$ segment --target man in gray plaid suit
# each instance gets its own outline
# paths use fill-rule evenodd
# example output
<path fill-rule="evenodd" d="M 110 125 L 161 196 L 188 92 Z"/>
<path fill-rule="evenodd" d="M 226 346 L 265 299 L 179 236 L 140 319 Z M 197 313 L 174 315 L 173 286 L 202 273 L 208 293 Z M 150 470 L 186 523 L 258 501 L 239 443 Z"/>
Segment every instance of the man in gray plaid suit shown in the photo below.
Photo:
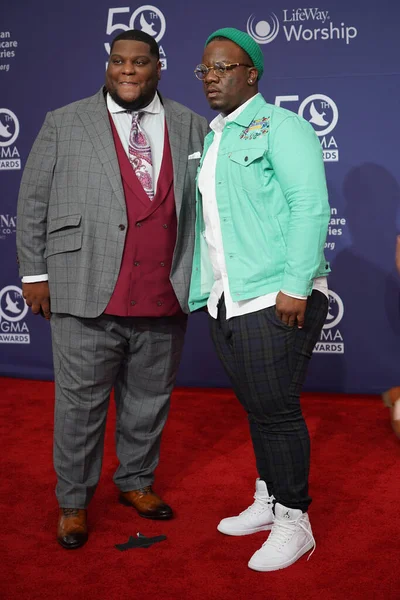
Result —
<path fill-rule="evenodd" d="M 110 394 L 114 387 L 117 411 L 116 442 L 119 465 L 114 477 L 123 504 L 134 507 L 142 518 L 171 519 L 173 512 L 151 489 L 158 460 L 160 440 L 182 351 L 188 310 L 187 296 L 191 272 L 195 210 L 195 176 L 208 126 L 206 120 L 183 106 L 156 93 L 161 69 L 157 44 L 151 36 L 134 29 L 118 35 L 112 44 L 105 87 L 93 96 L 48 113 L 28 159 L 22 180 L 18 204 L 17 246 L 24 297 L 34 313 L 51 320 L 56 396 L 54 444 L 54 464 L 58 479 L 56 493 L 60 507 L 56 540 L 66 549 L 78 548 L 87 541 L 87 508 L 98 483 L 102 464 L 104 433 Z"/>

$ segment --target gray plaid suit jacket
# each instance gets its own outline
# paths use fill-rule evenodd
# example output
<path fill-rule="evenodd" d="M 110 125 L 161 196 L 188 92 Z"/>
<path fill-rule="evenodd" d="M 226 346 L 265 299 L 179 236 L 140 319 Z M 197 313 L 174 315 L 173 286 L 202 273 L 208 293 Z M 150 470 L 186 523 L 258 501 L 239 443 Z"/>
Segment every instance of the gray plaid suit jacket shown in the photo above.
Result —
<path fill-rule="evenodd" d="M 21 182 L 17 214 L 17 249 L 21 277 L 48 273 L 52 311 L 83 317 L 97 317 L 105 310 L 114 289 L 120 268 L 127 229 L 127 215 L 121 177 L 104 95 L 103 87 L 97 94 L 48 113 L 28 158 Z M 174 184 L 178 231 L 170 278 L 177 297 L 184 312 L 189 312 L 187 301 L 192 262 L 195 212 L 195 179 L 199 159 L 187 159 L 191 154 L 202 152 L 204 138 L 208 130 L 207 120 L 174 101 L 164 98 L 162 102 L 164 106 L 173 162 Z"/>

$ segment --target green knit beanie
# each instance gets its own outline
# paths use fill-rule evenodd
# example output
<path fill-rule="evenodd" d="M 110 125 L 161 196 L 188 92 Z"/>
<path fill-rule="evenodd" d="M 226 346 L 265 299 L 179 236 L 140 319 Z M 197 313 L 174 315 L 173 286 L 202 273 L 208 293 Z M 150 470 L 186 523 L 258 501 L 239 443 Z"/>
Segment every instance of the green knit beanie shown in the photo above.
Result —
<path fill-rule="evenodd" d="M 249 56 L 258 71 L 258 79 L 261 79 L 264 69 L 264 57 L 259 45 L 257 43 L 251 36 L 246 33 L 235 28 L 228 27 L 226 28 L 222 28 L 217 30 L 208 37 L 205 46 L 215 38 L 218 37 L 224 37 L 232 41 L 242 48 Z"/>

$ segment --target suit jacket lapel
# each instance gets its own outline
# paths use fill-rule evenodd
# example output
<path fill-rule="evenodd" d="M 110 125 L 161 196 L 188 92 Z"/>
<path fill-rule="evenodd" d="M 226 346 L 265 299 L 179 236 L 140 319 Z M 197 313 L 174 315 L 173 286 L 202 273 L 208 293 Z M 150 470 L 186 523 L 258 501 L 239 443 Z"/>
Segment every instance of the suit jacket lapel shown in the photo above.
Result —
<path fill-rule="evenodd" d="M 190 132 L 190 122 L 191 118 L 189 113 L 184 113 L 177 110 L 170 104 L 169 99 L 162 99 L 164 107 L 172 157 L 174 176 L 174 192 L 177 216 L 178 220 L 182 203 L 184 188 L 184 183 L 188 158 L 188 152 Z"/>
<path fill-rule="evenodd" d="M 87 105 L 78 107 L 78 113 L 92 141 L 93 146 L 98 155 L 100 161 L 103 166 L 105 172 L 109 179 L 115 194 L 122 208 L 126 211 L 126 206 L 118 161 L 107 110 L 106 104 L 102 88 L 96 95 L 91 98 Z"/>

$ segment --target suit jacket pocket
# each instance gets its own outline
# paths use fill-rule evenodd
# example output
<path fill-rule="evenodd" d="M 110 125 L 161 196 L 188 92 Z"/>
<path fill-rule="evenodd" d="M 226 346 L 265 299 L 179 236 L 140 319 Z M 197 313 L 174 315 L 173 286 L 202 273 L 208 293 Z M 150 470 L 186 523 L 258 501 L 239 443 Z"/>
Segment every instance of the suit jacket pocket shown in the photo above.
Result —
<path fill-rule="evenodd" d="M 56 218 L 57 219 L 50 219 L 48 230 L 48 237 L 44 257 L 47 258 L 52 255 L 79 250 L 82 245 L 81 214 L 75 214 Z"/>
<path fill-rule="evenodd" d="M 55 218 L 50 218 L 49 222 L 48 231 L 48 235 L 52 234 L 52 233 L 70 228 L 79 226 L 81 222 L 81 214 L 74 214 L 72 215 L 67 215 Z"/>

